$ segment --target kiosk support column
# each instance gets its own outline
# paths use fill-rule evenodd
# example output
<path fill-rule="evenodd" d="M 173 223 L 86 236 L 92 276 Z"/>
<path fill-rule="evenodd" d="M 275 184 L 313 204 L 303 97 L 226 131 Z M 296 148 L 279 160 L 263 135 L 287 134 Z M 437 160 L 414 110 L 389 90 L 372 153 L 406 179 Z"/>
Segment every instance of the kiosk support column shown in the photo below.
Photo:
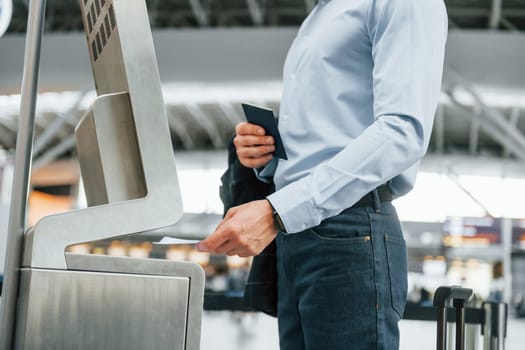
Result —
<path fill-rule="evenodd" d="M 31 0 L 29 6 L 21 97 L 21 104 L 16 145 L 15 163 L 6 248 L 5 271 L 0 310 L 0 349 L 11 349 L 13 345 L 19 281 L 19 273 L 21 262 L 25 228 L 26 224 L 26 210 L 31 162 L 36 102 L 41 48 L 43 29 L 45 18 L 45 10 L 46 0 Z"/>

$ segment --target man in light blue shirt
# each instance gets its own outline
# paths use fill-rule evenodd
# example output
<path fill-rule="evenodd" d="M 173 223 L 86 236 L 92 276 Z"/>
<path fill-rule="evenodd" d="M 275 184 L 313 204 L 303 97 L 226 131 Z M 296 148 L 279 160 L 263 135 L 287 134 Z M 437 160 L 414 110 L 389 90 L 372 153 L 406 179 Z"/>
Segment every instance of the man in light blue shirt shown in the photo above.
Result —
<path fill-rule="evenodd" d="M 394 349 L 398 347 L 397 323 L 403 313 L 406 294 L 406 247 L 391 200 L 408 192 L 413 186 L 419 162 L 428 146 L 441 83 L 448 17 L 442 0 L 321 0 L 302 25 L 288 53 L 283 72 L 284 85 L 280 111 L 279 128 L 289 160 L 273 159 L 273 138 L 264 135 L 264 129 L 250 123 L 240 123 L 236 129 L 235 145 L 241 164 L 258 170 L 259 177 L 275 183 L 276 191 L 265 199 L 231 209 L 214 233 L 197 246 L 202 250 L 244 256 L 256 255 L 275 238 L 277 243 L 279 299 L 278 310 L 281 349 Z"/>

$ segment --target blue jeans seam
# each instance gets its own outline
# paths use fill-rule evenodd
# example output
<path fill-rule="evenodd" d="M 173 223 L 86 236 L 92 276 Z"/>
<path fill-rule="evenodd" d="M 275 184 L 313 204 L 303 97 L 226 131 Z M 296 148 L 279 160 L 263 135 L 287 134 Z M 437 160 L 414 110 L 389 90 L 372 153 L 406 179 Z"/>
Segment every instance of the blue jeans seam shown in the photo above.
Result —
<path fill-rule="evenodd" d="M 380 337 L 379 327 L 380 321 L 380 316 L 378 308 L 378 304 L 380 289 L 378 285 L 377 272 L 377 248 L 375 242 L 376 238 L 374 232 L 373 216 L 371 211 L 375 212 L 376 209 L 368 206 L 365 208 L 369 219 L 369 228 L 371 243 L 373 263 L 373 270 L 375 301 L 376 312 L 375 323 L 375 331 L 374 338 L 375 336 L 376 349 L 378 349 Z"/>

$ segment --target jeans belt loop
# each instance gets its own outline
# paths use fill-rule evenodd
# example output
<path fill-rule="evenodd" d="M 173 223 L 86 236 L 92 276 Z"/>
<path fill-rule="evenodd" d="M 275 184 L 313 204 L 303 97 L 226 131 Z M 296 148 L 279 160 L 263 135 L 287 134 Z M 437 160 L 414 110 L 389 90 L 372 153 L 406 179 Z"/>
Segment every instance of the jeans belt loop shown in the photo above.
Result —
<path fill-rule="evenodd" d="M 374 188 L 372 195 L 373 193 L 374 203 L 374 208 L 376 213 L 380 213 L 381 211 L 381 199 L 378 190 L 378 188 L 376 188 L 375 190 Z"/>

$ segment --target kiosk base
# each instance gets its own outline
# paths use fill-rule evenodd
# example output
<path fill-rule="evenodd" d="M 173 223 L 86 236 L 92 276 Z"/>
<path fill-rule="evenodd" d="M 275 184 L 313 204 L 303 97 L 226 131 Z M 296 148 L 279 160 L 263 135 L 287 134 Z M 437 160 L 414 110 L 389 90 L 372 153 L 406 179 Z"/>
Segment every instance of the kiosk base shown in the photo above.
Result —
<path fill-rule="evenodd" d="M 95 256 L 86 256 L 84 260 L 96 261 L 101 259 L 107 262 L 116 262 L 121 271 L 117 272 L 103 271 L 83 271 L 24 268 L 21 272 L 20 296 L 15 345 L 15 349 L 33 350 L 42 349 L 64 350 L 69 349 L 109 349 L 113 350 L 156 349 L 198 349 L 200 334 L 192 334 L 194 344 L 188 344 L 189 325 L 198 320 L 199 327 L 202 308 L 202 289 L 203 278 L 202 269 L 197 265 L 187 262 L 178 262 L 148 259 L 138 259 Z M 123 272 L 121 267 L 132 264 L 140 267 L 141 273 L 134 274 Z M 159 268 L 161 264 L 164 275 L 143 273 L 150 267 Z M 198 305 L 199 298 L 201 307 L 193 309 L 191 304 Z M 182 272 L 185 268 L 188 273 L 184 277 Z"/>

